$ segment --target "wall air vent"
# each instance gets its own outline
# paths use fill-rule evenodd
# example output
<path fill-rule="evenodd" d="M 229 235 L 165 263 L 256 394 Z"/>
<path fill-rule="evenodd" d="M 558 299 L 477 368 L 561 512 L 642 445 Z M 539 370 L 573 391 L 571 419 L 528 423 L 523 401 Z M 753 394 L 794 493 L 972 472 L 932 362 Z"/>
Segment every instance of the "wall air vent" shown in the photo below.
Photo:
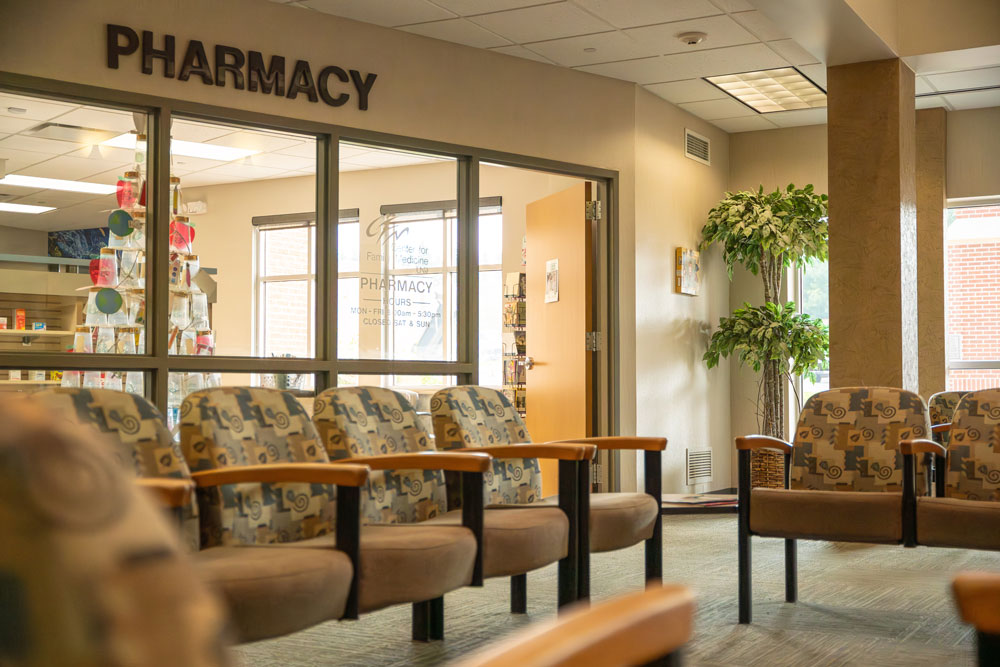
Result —
<path fill-rule="evenodd" d="M 691 485 L 703 483 L 711 481 L 713 475 L 712 456 L 712 451 L 707 449 L 703 450 L 693 451 L 687 448 L 686 453 L 686 463 L 685 467 L 686 475 L 686 485 Z"/>
<path fill-rule="evenodd" d="M 706 165 L 710 165 L 710 140 L 702 135 L 694 132 L 689 129 L 685 129 L 685 156 L 696 161 Z"/>

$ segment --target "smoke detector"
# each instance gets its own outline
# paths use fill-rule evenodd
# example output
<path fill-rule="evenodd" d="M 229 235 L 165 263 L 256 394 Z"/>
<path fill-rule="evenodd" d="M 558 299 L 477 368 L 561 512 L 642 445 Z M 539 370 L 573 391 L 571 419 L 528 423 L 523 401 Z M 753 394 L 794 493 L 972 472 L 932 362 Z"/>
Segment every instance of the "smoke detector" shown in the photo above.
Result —
<path fill-rule="evenodd" d="M 702 43 L 707 38 L 707 34 L 703 32 L 686 32 L 684 33 L 680 33 L 675 37 L 687 46 L 693 46 Z"/>

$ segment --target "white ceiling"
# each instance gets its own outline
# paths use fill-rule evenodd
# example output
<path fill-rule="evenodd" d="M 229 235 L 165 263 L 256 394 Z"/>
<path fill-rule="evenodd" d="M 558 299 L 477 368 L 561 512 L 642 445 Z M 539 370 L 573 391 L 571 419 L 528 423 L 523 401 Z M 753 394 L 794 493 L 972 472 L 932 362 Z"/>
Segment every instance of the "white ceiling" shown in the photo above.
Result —
<path fill-rule="evenodd" d="M 825 90 L 826 66 L 782 31 L 747 0 L 271 0 L 278 3 L 340 16 L 479 48 L 638 83 L 650 91 L 729 132 L 737 132 L 826 123 L 826 109 L 817 109 L 759 114 L 704 81 L 702 77 L 794 65 Z M 917 68 L 917 108 L 940 106 L 953 110 L 1000 105 L 1000 57 L 953 64 L 952 68 L 926 73 Z M 705 42 L 689 48 L 675 37 L 690 30 L 708 33 Z"/>
<path fill-rule="evenodd" d="M 0 94 L 0 160 L 6 160 L 5 173 L 115 185 L 124 172 L 134 168 L 134 150 L 30 136 L 30 130 L 46 122 L 108 131 L 113 135 L 143 129 L 146 119 L 128 112 L 103 109 L 16 95 Z M 205 186 L 254 180 L 307 176 L 315 173 L 316 143 L 312 137 L 180 120 L 174 120 L 171 137 L 178 140 L 250 149 L 259 153 L 230 162 L 173 155 L 171 174 L 181 177 L 181 187 Z M 106 225 L 108 213 L 116 207 L 115 195 L 96 196 L 91 194 L 0 185 L 0 202 L 52 206 L 57 209 L 39 214 L 0 212 L 0 225 L 41 230 L 84 228 Z M 437 157 L 345 144 L 341 144 L 340 171 L 396 167 L 438 161 Z"/>

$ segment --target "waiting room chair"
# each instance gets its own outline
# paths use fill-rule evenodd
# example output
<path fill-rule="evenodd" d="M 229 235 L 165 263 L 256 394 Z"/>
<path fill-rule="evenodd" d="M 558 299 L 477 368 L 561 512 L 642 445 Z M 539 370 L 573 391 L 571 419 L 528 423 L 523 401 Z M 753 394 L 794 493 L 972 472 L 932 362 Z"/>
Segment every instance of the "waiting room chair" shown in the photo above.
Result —
<path fill-rule="evenodd" d="M 953 594 L 962 620 L 972 625 L 976 629 L 978 661 L 979 667 L 990 667 L 1000 664 L 1000 573 L 990 572 L 962 572 L 955 576 L 952 583 Z"/>
<path fill-rule="evenodd" d="M 197 484 L 206 489 L 235 481 L 221 475 L 232 471 L 216 471 L 214 480 L 200 472 L 194 481 L 176 443 L 172 439 L 158 410 L 141 396 L 105 389 L 57 388 L 32 394 L 31 400 L 62 420 L 91 427 L 102 435 L 101 441 L 121 468 L 139 477 L 139 482 L 160 494 L 162 503 L 178 510 L 184 543 L 200 576 L 208 582 L 228 604 L 238 642 L 252 641 L 291 633 L 328 620 L 357 617 L 355 564 L 358 554 L 342 549 L 247 547 L 240 544 L 202 541 L 199 534 L 198 506 L 188 489 Z M 268 494 L 279 488 L 289 491 L 310 487 L 303 482 L 339 484 L 342 497 L 357 495 L 368 474 L 362 466 L 300 465 L 260 466 L 240 470 L 243 482 L 267 483 Z M 349 506 L 337 507 L 345 513 L 337 521 L 338 545 L 356 543 L 361 521 L 356 506 L 352 514 Z M 290 512 L 264 511 L 256 507 L 258 521 L 284 522 L 289 530 L 308 513 L 301 510 L 298 519 Z M 229 511 L 243 514 L 246 521 L 256 508 L 244 506 Z M 298 482 L 278 486 L 277 482 Z"/>
<path fill-rule="evenodd" d="M 228 666 L 228 622 L 224 608 L 197 575 L 180 542 L 176 530 L 114 460 L 99 435 L 52 418 L 52 413 L 34 401 L 0 402 L 0 524 L 0 664 L 33 667 L 57 665 L 125 665 L 215 667 Z"/>
<path fill-rule="evenodd" d="M 522 505 L 538 507 L 554 501 L 541 498 L 541 474 L 537 459 L 511 459 L 504 449 L 512 445 L 532 442 L 525 425 L 507 397 L 500 391 L 479 386 L 462 386 L 439 390 L 431 399 L 437 449 L 442 450 L 486 451 L 494 456 L 493 475 L 487 477 L 487 506 Z M 577 595 L 582 598 L 589 597 L 589 553 L 616 551 L 645 541 L 645 576 L 647 580 L 662 581 L 661 456 L 666 446 L 666 438 L 618 437 L 575 438 L 559 442 L 572 445 L 587 444 L 600 449 L 640 450 L 644 452 L 646 493 L 606 493 L 590 494 L 590 460 L 578 463 L 578 486 L 581 490 L 580 516 L 581 563 Z M 559 473 L 561 503 L 565 478 L 570 473 L 561 467 Z"/>
<path fill-rule="evenodd" d="M 535 625 L 513 634 L 458 662 L 456 667 L 632 667 L 639 665 L 677 666 L 681 664 L 681 650 L 692 635 L 695 604 L 693 594 L 687 587 L 678 585 L 654 585 L 644 591 L 628 594 L 588 607 L 579 605 L 555 620 Z"/>
<path fill-rule="evenodd" d="M 800 414 L 793 444 L 773 437 L 758 435 L 737 438 L 739 474 L 738 486 L 739 623 L 752 622 L 751 558 L 751 536 L 785 538 L 786 602 L 797 600 L 796 539 L 892 544 L 904 543 L 903 460 L 900 441 L 929 436 L 931 429 L 925 405 L 919 395 L 902 389 L 879 387 L 848 387 L 819 392 L 808 399 Z M 761 449 L 773 449 L 785 454 L 785 489 L 750 488 L 750 452 Z"/>
<path fill-rule="evenodd" d="M 315 400 L 313 418 L 322 441 L 332 461 L 346 461 L 379 454 L 435 451 L 429 435 L 424 429 L 414 408 L 404 395 L 389 389 L 377 387 L 344 387 L 324 390 Z M 572 519 L 575 523 L 578 512 L 574 507 L 567 513 L 558 507 L 549 507 L 542 510 L 488 510 L 484 512 L 482 577 L 517 576 L 559 561 L 560 592 L 575 588 L 576 564 L 570 560 L 569 539 Z M 372 474 L 364 513 L 369 522 L 377 524 L 391 523 L 437 525 L 454 525 L 460 523 L 463 510 L 447 511 L 448 484 L 442 471 L 397 470 L 378 470 Z M 591 448 L 581 447 L 574 449 L 559 448 L 555 453 L 570 455 L 573 460 L 592 454 Z M 512 610 L 523 613 L 526 600 L 512 598 Z M 546 453 L 542 446 L 521 453 Z M 573 599 L 560 599 L 563 605 Z M 459 481 L 453 477 L 452 485 Z"/>
<path fill-rule="evenodd" d="M 903 443 L 909 470 L 918 467 L 909 454 L 934 453 L 937 469 L 943 473 L 938 480 L 936 497 L 913 498 L 910 503 L 916 507 L 907 515 L 915 525 L 915 544 L 929 546 L 1000 550 L 1000 388 L 969 392 L 962 397 L 955 409 L 947 449 L 928 439 L 915 439 Z"/>
<path fill-rule="evenodd" d="M 413 638 L 421 641 L 443 638 L 443 594 L 474 583 L 482 535 L 482 513 L 471 506 L 461 526 L 366 525 L 360 530 L 358 611 L 366 612 L 401 603 L 413 603 Z M 181 449 L 196 479 L 201 471 L 244 467 L 261 463 L 290 462 L 329 463 L 329 457 L 308 414 L 289 391 L 248 387 L 226 387 L 201 390 L 186 397 L 181 408 Z M 226 485 L 199 496 L 203 532 L 209 545 L 279 543 L 295 543 L 302 546 L 334 546 L 331 523 L 335 515 L 332 488 L 323 484 L 266 485 L 252 484 Z M 468 474 L 469 484 L 475 485 L 491 462 L 488 456 L 423 454 L 360 457 L 351 463 L 365 463 L 373 469 L 404 468 L 428 470 L 450 469 Z M 360 498 L 352 498 L 352 511 L 360 511 Z"/>

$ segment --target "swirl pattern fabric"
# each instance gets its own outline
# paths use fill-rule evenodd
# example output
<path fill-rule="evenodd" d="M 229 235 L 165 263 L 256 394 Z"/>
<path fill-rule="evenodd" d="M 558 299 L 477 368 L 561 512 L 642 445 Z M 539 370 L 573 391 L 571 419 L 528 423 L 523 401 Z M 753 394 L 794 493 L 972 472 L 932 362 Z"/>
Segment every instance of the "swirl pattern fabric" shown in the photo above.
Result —
<path fill-rule="evenodd" d="M 952 422 L 954 414 L 959 402 L 968 392 L 960 391 L 944 391 L 933 394 L 928 400 L 928 406 L 931 425 L 943 424 Z M 946 447 L 950 438 L 950 432 L 933 433 L 933 439 Z"/>
<path fill-rule="evenodd" d="M 345 387 L 325 390 L 315 400 L 313 418 L 323 444 L 332 461 L 355 457 L 418 452 L 435 450 L 427 433 L 420 425 L 416 412 L 409 401 L 399 393 L 381 387 Z M 434 517 L 447 511 L 446 481 L 442 471 L 425 470 L 389 470 L 370 473 L 363 510 L 365 520 L 370 523 L 414 523 Z"/>
<path fill-rule="evenodd" d="M 180 429 L 182 454 L 192 471 L 258 464 L 293 462 L 325 463 L 329 460 L 311 420 L 293 394 L 282 390 L 251 387 L 221 387 L 188 394 L 181 407 Z M 300 483 L 247 483 L 198 490 L 203 547 L 236 544 L 262 544 L 303 540 L 333 532 L 336 513 L 334 489 L 331 485 Z"/>
<path fill-rule="evenodd" d="M 1000 388 L 968 392 L 960 401 L 955 411 L 948 450 L 947 472 L 945 477 L 946 497 L 986 501 L 1000 501 Z"/>
<path fill-rule="evenodd" d="M 522 419 L 506 396 L 499 391 L 479 386 L 460 386 L 440 390 L 430 399 L 437 448 L 442 450 L 530 443 L 530 437 Z M 520 504 L 531 503 L 541 498 L 541 472 L 537 459 L 494 459 L 492 471 L 486 474 L 484 482 L 486 504 Z"/>
<path fill-rule="evenodd" d="M 902 456 L 899 450 L 899 440 L 914 438 L 926 438 L 931 431 L 926 407 L 919 395 L 902 389 L 879 387 L 850 387 L 829 390 L 815 394 L 806 403 L 800 415 L 796 430 L 790 475 L 790 488 L 841 491 L 902 492 Z M 924 487 L 918 484 L 917 493 Z"/>
<path fill-rule="evenodd" d="M 7 665 L 124 665 L 213 667 L 228 663 L 224 630 L 227 625 L 224 609 L 201 582 L 179 544 L 174 526 L 164 520 L 154 503 L 131 483 L 134 473 L 116 461 L 106 442 L 95 430 L 54 418 L 47 404 L 31 400 L 0 402 L 0 514 L 4 532 L 0 552 L 0 663 Z"/>
<path fill-rule="evenodd" d="M 190 473 L 178 446 L 171 436 L 159 411 L 143 397 L 115 390 L 67 387 L 45 390 L 32 395 L 31 400 L 39 402 L 53 413 L 76 424 L 91 427 L 103 434 L 105 442 L 111 443 L 111 454 L 121 467 L 132 472 L 139 477 L 165 477 L 189 479 Z M 188 504 L 180 510 L 182 540 L 188 551 L 195 552 L 200 548 L 198 506 L 193 494 Z"/>

